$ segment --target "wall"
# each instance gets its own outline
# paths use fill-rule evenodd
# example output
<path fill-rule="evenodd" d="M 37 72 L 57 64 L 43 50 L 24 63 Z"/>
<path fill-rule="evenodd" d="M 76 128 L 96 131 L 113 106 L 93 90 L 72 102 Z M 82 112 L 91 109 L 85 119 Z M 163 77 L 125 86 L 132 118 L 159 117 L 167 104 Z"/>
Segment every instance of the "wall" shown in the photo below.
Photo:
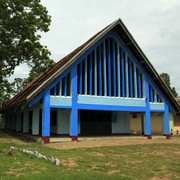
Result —
<path fill-rule="evenodd" d="M 163 133 L 162 118 L 163 120 L 163 113 L 151 113 L 151 122 L 152 136 L 153 134 L 156 135 L 162 135 Z"/>
<path fill-rule="evenodd" d="M 112 112 L 112 134 L 129 134 L 130 132 L 130 113 L 128 112 Z"/>
<path fill-rule="evenodd" d="M 131 118 L 130 121 L 130 125 L 131 133 L 134 134 L 142 134 L 142 114 L 131 114 L 130 117 Z"/>
<path fill-rule="evenodd" d="M 64 135 L 69 135 L 70 133 L 70 116 L 71 118 L 70 113 L 71 113 L 70 109 L 58 109 L 57 112 L 58 110 L 57 119 L 57 134 Z"/>

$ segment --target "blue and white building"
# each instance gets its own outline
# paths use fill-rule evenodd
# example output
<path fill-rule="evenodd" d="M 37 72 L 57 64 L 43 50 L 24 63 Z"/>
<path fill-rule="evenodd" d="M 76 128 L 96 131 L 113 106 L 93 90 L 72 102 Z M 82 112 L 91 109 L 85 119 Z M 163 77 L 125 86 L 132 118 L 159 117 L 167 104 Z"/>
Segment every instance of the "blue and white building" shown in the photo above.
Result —
<path fill-rule="evenodd" d="M 1 110 L 4 120 L 4 128 L 25 133 L 42 136 L 44 142 L 49 142 L 51 135 L 55 134 L 64 136 L 68 135 L 74 140 L 78 140 L 78 136 L 94 136 L 130 134 L 141 134 L 150 139 L 153 134 L 160 134 L 165 135 L 167 139 L 170 138 L 171 128 L 171 124 L 176 113 L 180 111 L 179 105 L 150 62 L 144 54 L 134 39 L 121 20 L 119 19 L 114 22 L 103 29 L 82 45 L 58 62 L 54 68 L 35 79 L 3 107 Z"/>

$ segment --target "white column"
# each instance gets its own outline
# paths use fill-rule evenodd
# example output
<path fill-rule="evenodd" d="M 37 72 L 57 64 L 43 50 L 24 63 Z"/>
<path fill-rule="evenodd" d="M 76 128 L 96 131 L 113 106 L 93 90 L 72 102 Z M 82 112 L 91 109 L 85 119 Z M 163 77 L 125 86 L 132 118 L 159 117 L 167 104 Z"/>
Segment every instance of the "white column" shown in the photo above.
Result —
<path fill-rule="evenodd" d="M 28 133 L 29 131 L 29 111 L 24 111 L 23 116 L 23 133 Z"/>
<path fill-rule="evenodd" d="M 36 110 L 33 110 L 32 125 L 32 135 L 39 135 L 39 109 L 34 109 Z"/>

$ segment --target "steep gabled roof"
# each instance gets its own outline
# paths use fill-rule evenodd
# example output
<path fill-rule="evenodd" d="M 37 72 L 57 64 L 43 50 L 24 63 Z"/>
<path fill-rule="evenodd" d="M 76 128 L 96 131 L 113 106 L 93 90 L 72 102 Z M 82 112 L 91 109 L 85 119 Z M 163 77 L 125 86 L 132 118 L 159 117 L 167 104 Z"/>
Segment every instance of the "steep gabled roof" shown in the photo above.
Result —
<path fill-rule="evenodd" d="M 113 30 L 118 34 L 125 44 L 147 72 L 159 87 L 166 97 L 171 103 L 174 107 L 177 112 L 180 111 L 180 107 L 177 102 L 168 88 L 164 83 L 157 72 L 142 51 L 132 36 L 123 23 L 120 19 L 118 19 L 112 23 L 96 34 L 86 42 L 73 51 L 58 62 L 57 63 L 54 68 L 46 72 L 42 75 L 36 78 L 32 81 L 25 87 L 13 98 L 5 104 L 5 106 L 0 111 L 4 111 L 18 106 L 24 103 L 26 103 L 30 101 L 35 97 L 46 87 L 68 68 L 84 53 L 92 46 L 102 37 L 111 30 Z"/>

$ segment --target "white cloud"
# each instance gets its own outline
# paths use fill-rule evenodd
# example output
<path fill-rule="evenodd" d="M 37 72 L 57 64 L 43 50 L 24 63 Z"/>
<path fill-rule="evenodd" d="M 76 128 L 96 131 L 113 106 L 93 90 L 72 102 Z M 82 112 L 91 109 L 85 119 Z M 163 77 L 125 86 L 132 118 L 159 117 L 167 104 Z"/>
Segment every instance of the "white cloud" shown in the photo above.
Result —
<path fill-rule="evenodd" d="M 42 4 L 46 6 L 52 18 L 52 22 L 48 33 L 42 35 L 42 43 L 48 46 L 48 47 L 52 53 L 52 57 L 55 61 L 59 60 L 84 42 L 100 30 L 116 19 L 121 18 L 143 51 L 159 73 L 166 72 L 170 75 L 173 87 L 174 85 L 180 95 L 180 85 L 179 81 L 180 75 L 180 34 L 180 1 L 178 0 L 125 0 L 75 0 L 77 1 L 69 0 L 42 0 Z"/>

